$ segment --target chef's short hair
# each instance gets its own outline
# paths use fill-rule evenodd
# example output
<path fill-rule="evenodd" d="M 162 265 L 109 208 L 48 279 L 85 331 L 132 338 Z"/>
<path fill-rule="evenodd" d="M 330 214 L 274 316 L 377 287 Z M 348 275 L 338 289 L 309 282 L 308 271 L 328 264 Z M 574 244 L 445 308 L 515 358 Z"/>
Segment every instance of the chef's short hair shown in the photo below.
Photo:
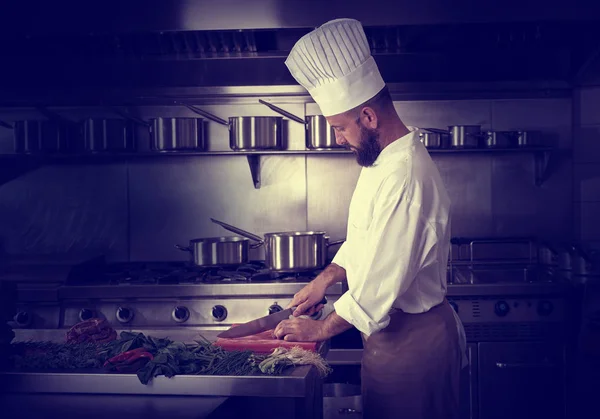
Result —
<path fill-rule="evenodd" d="M 391 110 L 394 110 L 393 101 L 390 92 L 386 84 L 386 86 L 378 92 L 375 96 L 356 107 L 349 112 L 359 113 L 361 109 L 365 107 L 369 107 L 373 108 L 377 112 L 383 112 L 385 113 Z"/>

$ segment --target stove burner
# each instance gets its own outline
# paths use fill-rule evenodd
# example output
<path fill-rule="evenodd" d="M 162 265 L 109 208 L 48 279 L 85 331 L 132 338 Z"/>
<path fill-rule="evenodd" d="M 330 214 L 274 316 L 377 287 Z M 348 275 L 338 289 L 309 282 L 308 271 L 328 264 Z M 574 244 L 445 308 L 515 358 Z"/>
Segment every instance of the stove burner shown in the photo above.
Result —
<path fill-rule="evenodd" d="M 104 273 L 104 277 L 110 285 L 151 285 L 155 284 L 164 285 L 240 282 L 246 283 L 253 282 L 286 281 L 309 282 L 322 270 L 292 273 L 276 272 L 271 272 L 262 261 L 253 261 L 242 265 L 230 266 L 198 267 L 189 262 L 142 262 L 120 263 L 107 265 Z M 80 282 L 86 282 L 83 277 Z"/>

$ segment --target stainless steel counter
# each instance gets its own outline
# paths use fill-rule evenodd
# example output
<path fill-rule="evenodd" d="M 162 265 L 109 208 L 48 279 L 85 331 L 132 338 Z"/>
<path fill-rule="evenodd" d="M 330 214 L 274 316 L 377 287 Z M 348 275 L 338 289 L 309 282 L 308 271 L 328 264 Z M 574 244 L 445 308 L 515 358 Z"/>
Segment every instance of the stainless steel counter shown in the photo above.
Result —
<path fill-rule="evenodd" d="M 135 374 L 108 373 L 95 371 L 43 372 L 0 372 L 0 400 L 6 408 L 2 418 L 10 419 L 30 417 L 31 411 L 24 409 L 22 404 L 37 406 L 36 417 L 108 417 L 114 414 L 122 414 L 127 411 L 135 411 L 125 416 L 150 419 L 168 417 L 180 417 L 201 418 L 238 416 L 249 408 L 277 409 L 286 412 L 286 416 L 305 418 L 320 418 L 322 414 L 322 383 L 315 368 L 306 366 L 296 368 L 280 376 L 220 376 L 180 375 L 172 378 L 156 377 L 147 385 L 141 384 Z"/>
<path fill-rule="evenodd" d="M 274 282 L 250 283 L 220 283 L 173 285 L 129 285 L 117 286 L 101 285 L 79 286 L 65 286 L 58 289 L 58 299 L 111 298 L 157 298 L 157 288 L 160 292 L 160 298 L 195 297 L 236 296 L 287 296 L 295 294 L 305 286 L 306 282 L 272 281 Z M 521 283 L 467 284 L 448 284 L 448 296 L 495 295 L 521 295 L 534 294 L 539 295 L 563 293 L 571 286 L 567 283 L 530 283 L 525 282 Z M 345 288 L 340 282 L 327 289 L 327 295 L 336 296 L 343 294 Z"/>
<path fill-rule="evenodd" d="M 94 370 L 77 370 L 66 372 L 0 372 L 0 388 L 7 393 L 41 393 L 86 394 L 155 395 L 188 396 L 227 396 L 282 397 L 303 397 L 314 390 L 315 383 L 318 379 L 316 370 L 308 366 L 300 366 L 283 375 L 277 376 L 256 375 L 252 376 L 221 376 L 181 375 L 170 378 L 162 376 L 156 377 L 147 385 L 141 384 L 135 374 L 110 373 Z"/>

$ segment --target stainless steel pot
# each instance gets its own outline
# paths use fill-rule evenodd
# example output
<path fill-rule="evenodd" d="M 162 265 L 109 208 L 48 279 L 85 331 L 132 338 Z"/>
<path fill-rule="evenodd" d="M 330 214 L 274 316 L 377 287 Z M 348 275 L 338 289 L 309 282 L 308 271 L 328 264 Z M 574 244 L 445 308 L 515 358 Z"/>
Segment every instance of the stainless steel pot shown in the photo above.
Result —
<path fill-rule="evenodd" d="M 219 237 L 201 238 L 190 240 L 188 246 L 176 245 L 174 246 L 180 250 L 190 252 L 191 261 L 194 265 L 203 267 L 236 265 L 243 264 L 248 262 L 248 251 L 250 246 L 248 238 L 232 236 L 227 237 Z M 252 246 L 257 247 L 257 245 Z"/>
<path fill-rule="evenodd" d="M 60 153 L 72 151 L 77 143 L 78 137 L 78 125 L 74 122 L 64 118 L 54 112 L 42 107 L 37 107 L 37 111 L 44 115 L 49 120 L 21 120 L 14 122 L 14 125 L 0 121 L 0 126 L 13 130 L 14 136 L 14 147 L 16 153 L 33 154 L 56 153 Z"/>
<path fill-rule="evenodd" d="M 229 117 L 229 122 L 197 107 L 179 102 L 175 102 L 186 107 L 197 114 L 202 116 L 212 121 L 229 127 L 229 136 L 230 148 L 235 151 L 246 151 L 276 149 L 283 149 L 282 121 L 282 117 L 258 116 L 245 116 Z"/>
<path fill-rule="evenodd" d="M 442 148 L 442 139 L 448 135 L 438 132 L 434 132 L 426 130 L 420 130 L 419 136 L 421 141 L 427 149 L 437 149 Z"/>
<path fill-rule="evenodd" d="M 487 131 L 485 133 L 483 143 L 486 148 L 510 148 L 515 146 L 517 137 L 516 136 L 516 132 L 512 131 Z"/>
<path fill-rule="evenodd" d="M 449 146 L 452 148 L 478 148 L 480 140 L 483 136 L 480 125 L 458 125 L 454 126 L 449 126 L 447 130 L 432 128 L 423 128 L 426 131 L 442 135 L 441 142 L 444 146 L 444 136 L 448 136 L 449 140 Z"/>
<path fill-rule="evenodd" d="M 86 152 L 117 152 L 121 151 L 126 152 L 131 151 L 135 151 L 137 147 L 134 129 L 133 122 L 125 119 L 89 118 L 83 122 L 83 135 Z"/>
<path fill-rule="evenodd" d="M 456 125 L 454 126 L 449 126 L 449 130 L 451 135 L 451 148 L 479 148 L 479 141 L 482 136 L 481 129 L 481 125 Z"/>
<path fill-rule="evenodd" d="M 542 145 L 541 136 L 541 132 L 537 131 L 517 131 L 517 138 L 516 142 L 518 147 L 537 147 Z"/>
<path fill-rule="evenodd" d="M 131 121 L 148 128 L 150 133 L 150 147 L 152 151 L 161 152 L 182 152 L 186 151 L 201 152 L 206 151 L 207 147 L 205 121 L 200 118 L 187 118 L 173 117 L 167 118 L 161 117 L 151 118 L 148 122 L 128 114 L 113 107 L 114 112 Z"/>
<path fill-rule="evenodd" d="M 323 150 L 339 148 L 345 148 L 336 142 L 335 130 L 329 125 L 325 117 L 321 115 L 317 115 L 307 116 L 305 120 L 297 116 L 263 100 L 259 99 L 259 102 L 267 106 L 274 111 L 294 121 L 305 125 L 306 132 L 305 135 L 305 142 L 306 148 L 313 150 Z"/>
<path fill-rule="evenodd" d="M 207 147 L 205 124 L 204 120 L 200 118 L 166 118 L 160 117 L 151 119 L 151 150 L 162 152 L 191 151 L 206 151 Z"/>
<path fill-rule="evenodd" d="M 308 231 L 304 232 L 298 231 L 269 233 L 265 234 L 264 238 L 236 227 L 211 218 L 211 221 L 230 231 L 248 238 L 257 242 L 259 246 L 265 245 L 265 262 L 270 271 L 275 272 L 295 272 L 310 271 L 323 268 L 327 262 L 328 247 L 342 243 L 346 240 L 330 241 L 325 232 L 317 231 Z"/>

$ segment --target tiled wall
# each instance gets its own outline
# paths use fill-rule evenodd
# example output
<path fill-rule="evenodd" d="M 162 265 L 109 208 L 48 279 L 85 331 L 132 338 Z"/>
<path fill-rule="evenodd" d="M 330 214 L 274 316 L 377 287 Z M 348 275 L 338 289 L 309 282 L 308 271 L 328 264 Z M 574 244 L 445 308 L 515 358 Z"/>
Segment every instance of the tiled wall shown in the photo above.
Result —
<path fill-rule="evenodd" d="M 590 86 L 581 88 L 574 92 L 575 116 L 574 159 L 574 172 L 575 226 L 579 238 L 590 246 L 600 250 L 600 86 Z"/>
<path fill-rule="evenodd" d="M 325 229 L 334 239 L 344 237 L 349 203 L 359 170 L 352 156 L 269 156 L 262 159 L 262 189 L 253 189 L 247 162 L 243 156 L 151 159 L 115 164 L 53 166 L 44 167 L 0 186 L 0 243 L 8 253 L 49 253 L 91 249 L 106 252 L 112 260 L 181 260 L 187 258 L 186 254 L 175 249 L 174 243 L 184 244 L 191 238 L 230 234 L 208 220 L 213 217 L 260 234 L 271 231 L 306 229 Z M 479 154 L 433 155 L 453 200 L 454 212 L 452 230 L 453 236 L 498 236 L 533 235 L 555 239 L 569 239 L 573 231 L 573 163 L 568 157 L 559 161 L 548 181 L 540 187 L 534 185 L 534 160 L 530 154 L 491 155 Z M 481 124 L 484 129 L 537 129 L 543 131 L 546 139 L 565 149 L 572 146 L 572 98 L 548 98 L 543 99 L 435 101 L 396 102 L 396 107 L 401 118 L 410 126 L 443 128 L 455 124 Z M 290 122 L 291 143 L 302 144 L 303 126 Z M 302 105 L 283 104 L 287 110 L 299 114 L 304 110 Z M 320 113 L 315 104 L 308 104 L 305 110 L 308 115 Z M 242 111 L 213 109 L 220 117 Z M 226 132 L 226 128 L 213 124 L 212 128 Z M 0 137 L 0 143 L 11 141 L 8 136 Z M 592 212 L 594 203 L 581 207 Z M 224 139 L 218 147 L 227 147 Z"/>

